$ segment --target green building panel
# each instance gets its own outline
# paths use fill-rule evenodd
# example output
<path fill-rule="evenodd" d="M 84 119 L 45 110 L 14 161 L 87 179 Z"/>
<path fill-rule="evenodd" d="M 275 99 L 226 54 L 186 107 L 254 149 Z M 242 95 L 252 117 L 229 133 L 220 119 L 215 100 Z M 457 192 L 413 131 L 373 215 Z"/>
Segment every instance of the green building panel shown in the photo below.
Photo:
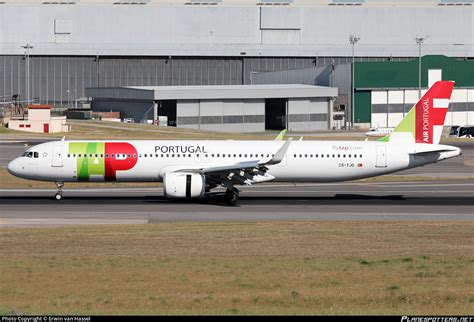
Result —
<path fill-rule="evenodd" d="M 411 89 L 409 88 L 418 89 L 418 57 L 412 60 L 404 62 L 356 62 L 354 80 L 355 88 L 354 103 L 355 107 L 354 118 L 355 123 L 371 123 L 371 90 L 398 88 Z M 455 88 L 460 88 L 467 87 L 474 88 L 474 60 L 460 60 L 440 55 L 434 56 L 424 56 L 421 60 L 421 84 L 422 88 L 428 88 L 428 69 L 442 69 L 442 80 L 455 80 Z"/>
<path fill-rule="evenodd" d="M 371 123 L 371 91 L 362 91 L 356 90 L 354 97 L 354 104 L 356 108 L 354 114 L 354 123 Z"/>
<path fill-rule="evenodd" d="M 355 89 L 361 89 L 396 88 L 418 88 L 418 58 L 405 62 L 355 62 Z M 421 60 L 421 84 L 424 88 L 428 87 L 428 69 L 442 69 L 442 80 L 453 80 L 456 82 L 455 87 L 474 87 L 474 60 L 460 60 L 440 55 L 436 56 L 424 56 Z"/>

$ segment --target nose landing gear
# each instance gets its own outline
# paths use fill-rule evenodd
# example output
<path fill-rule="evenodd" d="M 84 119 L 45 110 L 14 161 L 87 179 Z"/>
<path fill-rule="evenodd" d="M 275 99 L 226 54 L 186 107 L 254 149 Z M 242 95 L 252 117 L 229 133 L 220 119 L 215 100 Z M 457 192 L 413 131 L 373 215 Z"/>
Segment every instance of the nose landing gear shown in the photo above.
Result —
<path fill-rule="evenodd" d="M 57 189 L 58 189 L 56 194 L 55 195 L 55 199 L 57 200 L 61 200 L 62 198 L 62 188 L 64 187 L 64 183 L 62 182 L 57 182 L 55 183 L 57 187 Z"/>

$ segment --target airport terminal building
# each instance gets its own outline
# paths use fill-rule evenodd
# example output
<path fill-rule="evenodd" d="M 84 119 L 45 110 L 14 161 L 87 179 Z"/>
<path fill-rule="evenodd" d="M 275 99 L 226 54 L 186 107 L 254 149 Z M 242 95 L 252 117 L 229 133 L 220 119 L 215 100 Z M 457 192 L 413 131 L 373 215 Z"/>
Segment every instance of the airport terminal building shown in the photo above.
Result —
<path fill-rule="evenodd" d="M 423 55 L 421 86 L 426 90 L 429 70 L 442 69 L 442 77 L 457 77 L 459 70 L 466 75 L 456 80 L 456 89 L 462 89 L 457 99 L 467 104 L 456 107 L 467 108 L 467 121 L 471 122 L 474 47 L 474 0 L 176 0 L 0 0 L 0 100 L 9 101 L 12 95 L 19 94 L 22 100 L 29 98 L 36 103 L 50 104 L 56 107 L 73 107 L 78 99 L 90 99 L 85 88 L 102 88 L 180 86 L 233 86 L 300 84 L 339 88 L 333 104 L 333 116 L 364 126 L 391 124 L 399 117 L 386 116 L 383 123 L 384 104 L 389 106 L 388 113 L 404 113 L 397 104 L 412 104 L 412 92 L 405 93 L 406 100 L 401 103 L 397 90 L 408 91 L 418 90 L 418 57 Z M 352 84 L 355 88 L 354 103 L 352 108 Z M 407 72 L 393 75 L 400 68 Z"/>

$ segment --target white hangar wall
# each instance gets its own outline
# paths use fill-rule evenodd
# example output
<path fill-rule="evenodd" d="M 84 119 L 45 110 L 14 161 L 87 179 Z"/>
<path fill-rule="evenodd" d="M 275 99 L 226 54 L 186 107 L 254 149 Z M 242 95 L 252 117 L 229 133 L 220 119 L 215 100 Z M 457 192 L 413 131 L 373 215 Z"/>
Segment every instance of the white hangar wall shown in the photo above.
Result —
<path fill-rule="evenodd" d="M 79 2 L 74 5 L 47 5 L 41 4 L 17 5 L 13 1 L 0 5 L 0 53 L 8 55 L 20 55 L 24 53 L 23 45 L 31 42 L 34 46 L 33 55 L 77 55 L 204 56 L 351 56 L 351 47 L 348 41 L 349 34 L 358 34 L 362 39 L 357 45 L 357 56 L 379 56 L 412 57 L 418 55 L 418 48 L 414 40 L 415 35 L 431 35 L 423 46 L 423 54 L 439 54 L 455 57 L 472 56 L 474 50 L 473 31 L 474 11 L 471 6 L 444 7 L 440 6 L 393 7 L 389 6 L 375 7 L 356 6 L 346 7 L 316 7 L 306 6 L 298 7 L 224 6 L 146 5 L 136 6 L 94 5 Z"/>

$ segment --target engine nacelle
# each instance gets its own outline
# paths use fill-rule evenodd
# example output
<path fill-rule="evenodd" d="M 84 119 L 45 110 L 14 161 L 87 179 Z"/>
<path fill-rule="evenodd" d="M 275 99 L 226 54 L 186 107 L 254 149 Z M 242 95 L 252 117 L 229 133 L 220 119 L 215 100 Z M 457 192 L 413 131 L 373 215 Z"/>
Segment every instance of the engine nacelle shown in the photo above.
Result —
<path fill-rule="evenodd" d="M 205 176 L 197 173 L 173 172 L 165 174 L 163 179 L 164 193 L 166 197 L 177 198 L 190 198 L 203 196 L 205 192 Z"/>

